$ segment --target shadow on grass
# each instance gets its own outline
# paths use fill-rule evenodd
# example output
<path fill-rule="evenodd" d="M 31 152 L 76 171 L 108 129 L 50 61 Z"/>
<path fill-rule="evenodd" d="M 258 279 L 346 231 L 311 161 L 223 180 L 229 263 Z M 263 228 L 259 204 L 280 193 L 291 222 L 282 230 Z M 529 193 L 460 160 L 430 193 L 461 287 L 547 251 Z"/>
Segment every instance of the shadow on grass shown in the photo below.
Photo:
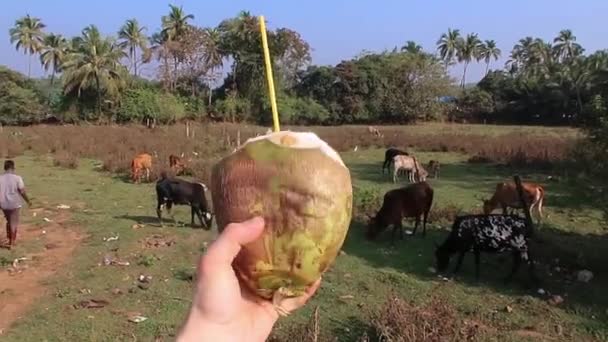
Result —
<path fill-rule="evenodd" d="M 130 174 L 124 173 L 113 173 L 112 175 L 112 179 L 125 183 L 136 185 L 153 185 L 157 182 L 155 178 L 151 176 L 149 181 L 146 180 L 145 177 L 142 177 L 139 183 L 134 183 Z"/>
<path fill-rule="evenodd" d="M 114 219 L 123 219 L 127 220 L 134 221 L 135 223 L 148 225 L 153 226 L 159 226 L 160 228 L 160 223 L 157 217 L 153 216 L 133 215 L 122 215 L 120 216 L 115 216 Z M 173 220 L 172 220 L 168 218 L 163 218 L 162 220 L 163 224 L 174 224 Z"/>
<path fill-rule="evenodd" d="M 498 182 L 512 180 L 513 174 L 520 174 L 524 181 L 540 183 L 545 189 L 545 199 L 543 205 L 559 209 L 602 209 L 601 204 L 594 200 L 594 194 L 579 182 L 565 181 L 547 181 L 547 175 L 531 169 L 518 169 L 496 164 L 473 164 L 464 162 L 442 164 L 439 179 L 428 178 L 428 182 L 433 186 L 450 185 L 468 191 L 473 191 L 478 198 L 490 198 L 493 193 Z M 382 173 L 379 162 L 351 162 L 349 168 L 356 179 L 363 180 L 383 185 L 393 184 L 392 179 L 392 174 Z M 404 186 L 408 184 L 406 177 L 400 176 L 394 187 Z"/>
<path fill-rule="evenodd" d="M 541 281 L 542 286 L 548 293 L 561 295 L 566 301 L 561 307 L 604 322 L 608 320 L 608 295 L 604 290 L 608 285 L 608 278 L 602 271 L 608 263 L 608 234 L 603 235 L 567 233 L 550 226 L 546 226 L 535 234 L 543 243 L 532 241 L 530 249 L 537 263 L 536 272 Z M 441 243 L 447 237 L 448 231 L 427 227 L 427 235 L 406 236 L 402 241 L 397 240 L 395 246 L 391 246 L 389 229 L 380 235 L 375 242 L 364 239 L 364 224 L 354 220 L 343 248 L 347 254 L 363 259 L 375 268 L 392 268 L 397 271 L 412 275 L 424 280 L 436 280 L 437 276 L 429 271 L 429 267 L 435 267 L 434 252 L 436 243 Z M 479 283 L 474 278 L 474 258 L 472 253 L 468 253 L 459 272 L 454 281 L 467 286 L 487 286 L 497 292 L 510 295 L 537 295 L 529 279 L 527 265 L 523 264 L 510 284 L 504 284 L 503 280 L 510 271 L 512 263 L 510 254 L 506 253 L 496 255 L 482 254 Z M 576 281 L 576 272 L 583 269 L 589 269 L 596 275 L 588 284 Z M 451 257 L 449 271 L 454 267 L 456 256 Z M 413 229 L 409 220 L 404 226 L 408 229 Z"/>

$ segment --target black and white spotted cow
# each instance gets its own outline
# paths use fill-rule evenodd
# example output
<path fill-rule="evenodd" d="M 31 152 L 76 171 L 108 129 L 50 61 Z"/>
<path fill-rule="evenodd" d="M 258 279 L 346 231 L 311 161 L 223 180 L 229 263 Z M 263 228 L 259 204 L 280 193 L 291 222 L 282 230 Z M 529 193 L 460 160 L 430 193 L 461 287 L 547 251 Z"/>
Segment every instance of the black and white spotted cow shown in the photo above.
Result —
<path fill-rule="evenodd" d="M 479 279 L 480 257 L 480 252 L 499 253 L 507 251 L 513 255 L 513 267 L 511 272 L 505 279 L 505 283 L 510 281 L 519 268 L 522 259 L 528 263 L 530 276 L 534 282 L 538 282 L 534 273 L 534 264 L 530 255 L 528 239 L 528 230 L 525 223 L 525 219 L 515 215 L 465 215 L 456 218 L 450 234 L 443 244 L 437 247 L 435 253 L 438 271 L 442 272 L 446 270 L 449 264 L 450 256 L 455 253 L 459 253 L 453 273 L 457 273 L 462 263 L 465 254 L 472 250 L 475 256 L 476 278 Z"/>

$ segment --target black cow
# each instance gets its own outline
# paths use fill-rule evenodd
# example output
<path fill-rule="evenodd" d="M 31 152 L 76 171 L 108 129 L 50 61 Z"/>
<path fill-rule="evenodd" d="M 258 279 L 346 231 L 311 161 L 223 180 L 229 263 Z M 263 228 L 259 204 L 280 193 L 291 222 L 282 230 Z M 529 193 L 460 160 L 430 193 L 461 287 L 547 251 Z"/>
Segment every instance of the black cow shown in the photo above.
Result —
<path fill-rule="evenodd" d="M 169 178 L 164 172 L 156 183 L 157 203 L 157 215 L 162 227 L 162 210 L 165 205 L 174 222 L 176 222 L 175 218 L 171 212 L 172 204 L 181 205 L 190 205 L 191 209 L 191 224 L 194 228 L 194 216 L 196 215 L 204 229 L 210 230 L 214 215 L 208 209 L 207 200 L 205 194 L 207 187 L 203 184 L 190 182 L 177 178 Z"/>
<path fill-rule="evenodd" d="M 442 245 L 437 247 L 435 253 L 438 271 L 442 272 L 447 269 L 451 255 L 455 253 L 459 254 L 453 273 L 457 273 L 462 263 L 464 256 L 468 251 L 472 250 L 475 256 L 475 271 L 476 279 L 479 279 L 480 252 L 499 253 L 509 250 L 513 257 L 513 267 L 511 272 L 504 280 L 506 284 L 510 281 L 519 268 L 522 259 L 528 263 L 530 277 L 538 285 L 538 281 L 534 273 L 534 265 L 530 253 L 528 240 L 529 232 L 526 226 L 525 219 L 515 215 L 497 215 L 470 215 L 460 216 L 455 219 L 452 229 L 448 237 Z"/>
<path fill-rule="evenodd" d="M 385 152 L 385 159 L 382 167 L 382 171 L 383 175 L 386 168 L 390 173 L 390 166 L 393 161 L 393 158 L 398 155 L 404 155 L 409 156 L 409 153 L 406 152 L 395 148 L 390 147 L 392 148 L 388 148 Z"/>

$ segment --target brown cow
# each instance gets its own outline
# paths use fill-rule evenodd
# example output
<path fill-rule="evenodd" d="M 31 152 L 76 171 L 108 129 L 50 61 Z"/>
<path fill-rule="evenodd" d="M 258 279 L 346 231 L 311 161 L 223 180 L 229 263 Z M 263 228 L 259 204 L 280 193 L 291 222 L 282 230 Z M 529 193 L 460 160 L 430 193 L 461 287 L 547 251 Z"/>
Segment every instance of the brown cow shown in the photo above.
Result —
<path fill-rule="evenodd" d="M 515 182 L 503 182 L 496 185 L 495 192 L 491 198 L 483 201 L 483 210 L 485 215 L 489 214 L 498 207 L 502 207 L 503 211 L 503 214 L 507 214 L 507 207 L 518 208 L 522 208 Z M 530 207 L 531 214 L 535 207 L 538 218 L 538 222 L 540 225 L 542 218 L 542 205 L 545 193 L 543 187 L 534 183 L 528 183 L 522 182 L 522 186 L 526 202 Z"/>
<path fill-rule="evenodd" d="M 175 155 L 171 154 L 169 157 L 169 165 L 171 170 L 178 176 L 182 174 L 184 174 L 183 173 L 185 169 L 185 165 L 183 161 L 182 162 L 183 154 L 179 157 Z"/>
<path fill-rule="evenodd" d="M 421 215 L 423 223 L 423 229 L 422 236 L 426 235 L 426 226 L 429 213 L 433 200 L 434 192 L 431 186 L 425 182 L 420 182 L 401 188 L 390 190 L 384 196 L 382 206 L 375 217 L 370 217 L 366 233 L 366 237 L 371 240 L 375 239 L 384 229 L 391 225 L 393 226 L 392 237 L 394 243 L 395 234 L 399 229 L 400 238 L 403 239 L 402 219 L 406 217 L 415 217 L 415 226 L 412 235 L 415 234 L 420 223 Z"/>
<path fill-rule="evenodd" d="M 435 160 L 430 160 L 428 164 L 428 172 L 431 174 L 433 174 L 433 178 L 437 179 L 439 175 L 440 165 L 439 161 Z"/>
<path fill-rule="evenodd" d="M 152 166 L 152 156 L 146 153 L 143 153 L 138 155 L 132 160 L 131 164 L 131 168 L 132 178 L 134 183 L 138 183 L 140 180 L 142 171 L 146 171 L 146 181 L 150 181 L 150 173 Z"/>

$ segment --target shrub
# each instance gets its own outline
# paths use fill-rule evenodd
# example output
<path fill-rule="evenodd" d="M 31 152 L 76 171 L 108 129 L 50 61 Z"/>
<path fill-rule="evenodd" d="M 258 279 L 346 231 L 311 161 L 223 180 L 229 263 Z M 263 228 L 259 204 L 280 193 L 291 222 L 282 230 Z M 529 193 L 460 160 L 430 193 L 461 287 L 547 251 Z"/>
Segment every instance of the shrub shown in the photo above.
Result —
<path fill-rule="evenodd" d="M 246 99 L 239 97 L 233 93 L 229 93 L 224 99 L 218 100 L 215 103 L 215 112 L 219 113 L 226 121 L 230 121 L 234 123 L 244 121 L 250 118 L 251 112 L 251 103 Z"/>
<path fill-rule="evenodd" d="M 28 81 L 20 74 L 4 67 L 0 66 L 0 124 L 7 125 L 18 125 L 34 123 L 41 121 L 44 116 L 44 107 L 41 103 L 41 99 L 36 92 L 32 83 Z"/>
<path fill-rule="evenodd" d="M 308 125 L 316 125 L 324 123 L 329 118 L 330 114 L 328 110 L 314 100 L 309 98 L 303 98 L 286 96 L 279 99 L 281 119 L 285 124 Z M 267 118 L 271 117 L 269 109 Z M 271 121 L 267 120 L 263 121 L 267 123 Z"/>
<path fill-rule="evenodd" d="M 184 118 L 186 113 L 184 105 L 174 95 L 147 88 L 149 89 L 133 89 L 127 91 L 123 98 L 121 106 L 117 112 L 117 121 L 122 122 L 143 122 L 147 119 L 151 119 L 163 124 L 171 123 Z"/>

